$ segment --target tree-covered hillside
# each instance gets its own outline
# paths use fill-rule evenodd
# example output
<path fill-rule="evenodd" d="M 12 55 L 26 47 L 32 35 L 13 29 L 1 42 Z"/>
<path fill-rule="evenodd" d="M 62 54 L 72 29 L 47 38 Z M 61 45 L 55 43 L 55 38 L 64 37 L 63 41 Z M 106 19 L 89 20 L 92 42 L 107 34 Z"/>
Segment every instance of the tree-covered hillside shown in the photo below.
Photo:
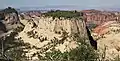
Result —
<path fill-rule="evenodd" d="M 77 10 L 73 11 L 62 11 L 58 10 L 54 11 L 52 10 L 48 12 L 43 14 L 43 15 L 48 16 L 57 17 L 58 18 L 62 17 L 67 18 L 74 18 L 79 17 L 83 15 L 84 14 L 76 11 Z"/>

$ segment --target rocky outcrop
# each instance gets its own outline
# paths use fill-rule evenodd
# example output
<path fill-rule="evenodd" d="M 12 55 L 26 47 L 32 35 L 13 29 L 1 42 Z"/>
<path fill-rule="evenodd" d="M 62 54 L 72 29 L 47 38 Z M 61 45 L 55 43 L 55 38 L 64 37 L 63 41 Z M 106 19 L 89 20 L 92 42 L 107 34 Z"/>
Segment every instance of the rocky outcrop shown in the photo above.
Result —
<path fill-rule="evenodd" d="M 114 60 L 114 58 L 120 55 L 120 45 L 119 47 L 120 41 L 119 37 L 120 35 L 120 21 L 119 23 L 120 19 L 119 12 L 102 11 L 97 10 L 83 10 L 82 12 L 84 13 L 84 17 L 87 24 L 87 25 L 92 26 L 88 24 L 92 24 L 90 23 L 94 24 L 98 24 L 97 25 L 96 27 L 92 29 L 92 35 L 97 42 L 98 50 L 100 51 L 100 55 L 104 57 L 102 59 L 108 60 L 112 61 L 110 60 Z"/>
<path fill-rule="evenodd" d="M 18 15 L 18 12 L 13 8 L 9 7 L 5 9 L 0 11 L 0 60 L 11 61 L 11 58 L 9 57 L 10 55 L 13 56 L 15 55 L 9 54 L 11 55 L 7 54 L 6 53 L 6 52 L 15 50 L 16 48 L 15 47 L 19 45 L 12 42 L 17 42 L 17 39 L 16 41 L 14 37 L 16 36 L 16 35 L 18 31 L 17 32 L 16 28 L 24 27 L 23 26 L 20 22 Z M 10 49 L 14 48 L 13 49 L 13 50 Z"/>
<path fill-rule="evenodd" d="M 94 29 L 93 32 L 94 38 L 97 40 L 98 44 L 98 49 L 99 49 L 101 53 L 99 54 L 104 55 L 104 59 L 109 60 L 114 60 L 114 58 L 120 55 L 120 38 L 119 40 L 120 32 L 120 25 L 119 27 L 120 23 L 119 22 L 113 21 L 110 21 L 106 22 L 99 26 Z"/>
<path fill-rule="evenodd" d="M 85 19 L 86 17 L 86 22 L 89 22 L 87 23 L 92 22 L 93 22 L 99 25 L 99 24 L 109 21 L 119 20 L 120 19 L 118 15 L 119 13 L 120 12 L 115 12 L 105 11 L 91 10 L 84 10 L 82 11 L 84 14 Z"/>
<path fill-rule="evenodd" d="M 12 30 L 20 26 L 22 26 L 19 20 L 18 13 L 14 8 L 8 7 L 10 8 L 7 8 L 3 10 L 0 11 L 0 26 L 1 24 L 0 30 L 2 33 Z"/>
<path fill-rule="evenodd" d="M 66 19 L 62 18 L 60 19 L 56 18 L 54 19 L 51 17 L 39 17 L 35 16 L 37 17 L 30 19 L 32 20 L 24 20 L 26 19 L 22 20 L 22 19 L 20 20 L 25 26 L 23 31 L 19 33 L 18 39 L 19 38 L 21 38 L 24 42 L 29 43 L 33 46 L 36 46 L 38 49 L 39 50 L 35 49 L 31 49 L 29 53 L 26 55 L 31 56 L 31 54 L 37 53 L 38 52 L 42 52 L 41 54 L 43 54 L 43 52 L 52 51 L 50 50 L 54 49 L 62 51 L 60 52 L 70 51 L 72 49 L 77 47 L 78 45 L 77 41 L 76 43 L 76 38 L 74 38 L 79 36 L 81 39 L 86 38 L 87 38 L 87 34 L 86 32 L 85 25 L 80 18 L 79 20 L 72 18 L 74 19 Z M 86 42 L 90 43 L 89 42 L 89 41 L 86 40 Z"/>

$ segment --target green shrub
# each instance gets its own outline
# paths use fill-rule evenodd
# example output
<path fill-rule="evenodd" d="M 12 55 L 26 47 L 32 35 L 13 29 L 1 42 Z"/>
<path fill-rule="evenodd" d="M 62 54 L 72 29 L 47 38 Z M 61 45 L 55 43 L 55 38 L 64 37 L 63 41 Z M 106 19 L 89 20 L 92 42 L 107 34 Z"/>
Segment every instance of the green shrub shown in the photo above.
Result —
<path fill-rule="evenodd" d="M 60 19 L 60 17 L 69 18 L 77 18 L 83 16 L 81 15 L 82 13 L 75 11 L 63 11 L 57 10 L 55 11 L 50 11 L 46 13 L 45 13 L 42 15 L 48 16 L 52 16 L 54 19 L 56 17 Z"/>
<path fill-rule="evenodd" d="M 11 36 L 5 36 L 7 37 L 3 40 L 2 38 L 0 41 L 4 40 L 3 41 L 5 42 L 3 42 L 4 47 L 3 45 L 4 52 L 4 56 L 5 55 L 9 58 L 7 59 L 11 59 L 15 61 L 22 61 L 27 60 L 27 57 L 25 55 L 26 51 L 24 51 L 24 49 L 29 47 L 29 44 L 24 43 L 22 40 L 19 40 L 15 39 L 15 36 L 19 33 L 15 32 L 13 32 L 9 35 Z M 1 48 L 3 47 L 0 45 L 0 49 Z M 0 43 L 1 45 L 2 44 L 1 41 Z M 3 58 L 6 59 L 8 58 Z M 23 47 L 24 47 L 24 48 L 23 49 Z"/>
<path fill-rule="evenodd" d="M 10 7 L 7 8 L 1 11 L 4 12 L 6 14 L 10 13 L 14 13 L 13 12 L 18 14 L 16 10 L 14 8 Z"/>
<path fill-rule="evenodd" d="M 17 27 L 17 28 L 13 30 L 16 32 L 20 32 L 25 28 L 23 27 Z"/>
<path fill-rule="evenodd" d="M 3 10 L 0 10 L 0 20 L 4 20 L 6 14 L 11 13 L 16 13 L 18 16 L 18 13 L 14 8 L 10 7 L 7 8 Z"/>
<path fill-rule="evenodd" d="M 42 57 L 39 57 L 41 61 L 43 59 L 49 61 L 97 61 L 99 57 L 97 56 L 99 56 L 97 52 L 88 44 L 90 43 L 86 43 L 84 39 L 78 38 L 79 39 L 75 38 L 79 41 L 78 42 L 82 43 L 78 45 L 80 46 L 74 49 L 69 52 L 66 52 L 62 53 L 59 51 L 54 51 L 46 53 L 46 56 L 41 58 Z"/>

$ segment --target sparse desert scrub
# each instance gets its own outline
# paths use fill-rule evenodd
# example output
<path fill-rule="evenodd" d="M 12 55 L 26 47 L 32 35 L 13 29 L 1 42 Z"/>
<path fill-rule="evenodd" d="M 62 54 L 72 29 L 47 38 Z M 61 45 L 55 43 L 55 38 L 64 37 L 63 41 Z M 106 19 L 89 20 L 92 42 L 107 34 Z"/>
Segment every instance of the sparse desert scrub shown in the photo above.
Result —
<path fill-rule="evenodd" d="M 52 61 L 95 61 L 99 60 L 99 56 L 97 52 L 87 43 L 86 44 L 85 39 L 81 38 L 83 39 L 79 38 L 78 38 L 77 37 L 79 44 L 80 42 L 79 47 L 76 48 L 68 52 L 68 51 L 63 53 L 58 50 L 54 50 L 51 52 L 47 52 L 45 56 L 46 57 L 43 57 L 39 56 L 40 61 L 41 60 Z"/>

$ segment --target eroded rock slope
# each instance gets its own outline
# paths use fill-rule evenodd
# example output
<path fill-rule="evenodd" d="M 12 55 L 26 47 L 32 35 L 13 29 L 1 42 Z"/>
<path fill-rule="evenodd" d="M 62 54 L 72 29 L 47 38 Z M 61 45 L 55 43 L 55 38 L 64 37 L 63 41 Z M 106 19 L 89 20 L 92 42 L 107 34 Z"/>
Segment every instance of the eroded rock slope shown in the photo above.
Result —
<path fill-rule="evenodd" d="M 18 39 L 19 38 L 21 38 L 24 42 L 29 43 L 32 45 L 30 46 L 34 46 L 38 48 L 38 50 L 36 49 L 31 49 L 28 55 L 29 57 L 31 52 L 31 54 L 33 54 L 37 52 L 42 52 L 41 55 L 44 52 L 51 51 L 51 49 L 54 49 L 62 51 L 60 52 L 70 51 L 70 49 L 76 48 L 78 46 L 77 42 L 74 38 L 74 37 L 77 33 L 81 38 L 84 38 L 86 35 L 85 31 L 86 32 L 84 25 L 85 27 L 85 24 L 81 21 L 83 20 L 71 19 L 63 19 L 65 18 L 60 19 L 56 18 L 54 19 L 51 17 L 34 17 L 36 18 L 32 18 L 31 20 L 22 19 L 20 20 L 25 26 L 23 31 L 19 33 Z"/>

